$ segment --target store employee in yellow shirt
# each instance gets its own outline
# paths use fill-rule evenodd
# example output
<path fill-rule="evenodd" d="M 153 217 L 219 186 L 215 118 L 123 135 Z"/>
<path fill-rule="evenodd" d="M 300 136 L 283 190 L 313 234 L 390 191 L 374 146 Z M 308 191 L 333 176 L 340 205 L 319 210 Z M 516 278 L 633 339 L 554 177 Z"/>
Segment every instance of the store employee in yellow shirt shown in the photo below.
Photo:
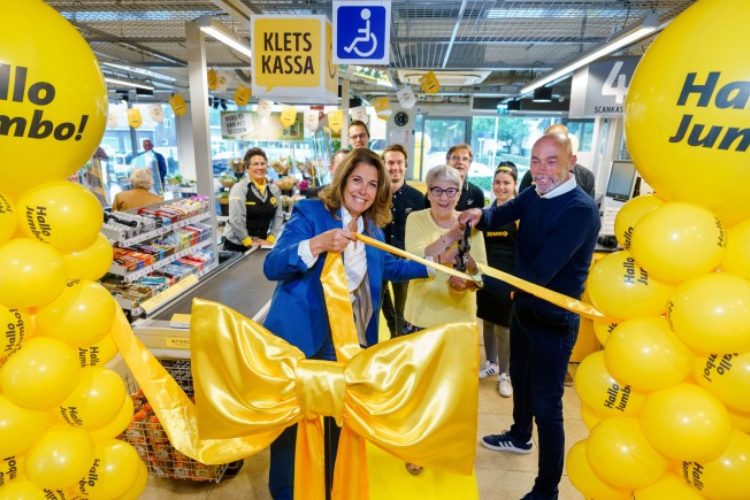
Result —
<path fill-rule="evenodd" d="M 229 197 L 229 218 L 224 233 L 225 241 L 224 246 L 226 250 L 230 250 L 243 252 L 253 246 L 266 245 L 272 245 L 280 231 L 283 220 L 280 189 L 275 185 L 270 183 L 266 177 L 268 166 L 266 153 L 261 148 L 251 148 L 245 153 L 244 160 L 247 176 L 242 179 L 232 186 Z"/>

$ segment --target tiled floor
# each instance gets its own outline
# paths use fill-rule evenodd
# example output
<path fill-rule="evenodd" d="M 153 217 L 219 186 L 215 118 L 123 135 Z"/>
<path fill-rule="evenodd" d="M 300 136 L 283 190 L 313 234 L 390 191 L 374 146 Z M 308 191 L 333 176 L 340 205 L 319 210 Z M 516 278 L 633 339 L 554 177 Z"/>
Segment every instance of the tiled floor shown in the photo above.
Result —
<path fill-rule="evenodd" d="M 243 470 L 234 478 L 225 480 L 218 484 L 209 484 L 151 478 L 143 498 L 149 500 L 196 499 L 217 499 L 232 500 L 238 498 L 246 500 L 271 500 L 266 485 L 268 469 L 268 451 L 245 460 Z M 530 455 L 518 455 L 494 452 L 477 445 L 476 469 L 480 500 L 517 500 L 531 488 L 535 475 L 537 460 L 536 446 Z M 510 399 L 501 398 L 497 392 L 496 378 L 480 380 L 479 436 L 506 429 L 512 421 L 512 404 Z M 589 433 L 579 416 L 579 400 L 572 387 L 567 387 L 564 399 L 564 411 L 567 448 Z M 571 500 L 583 498 L 572 486 L 564 475 L 560 487 L 560 500 Z"/>

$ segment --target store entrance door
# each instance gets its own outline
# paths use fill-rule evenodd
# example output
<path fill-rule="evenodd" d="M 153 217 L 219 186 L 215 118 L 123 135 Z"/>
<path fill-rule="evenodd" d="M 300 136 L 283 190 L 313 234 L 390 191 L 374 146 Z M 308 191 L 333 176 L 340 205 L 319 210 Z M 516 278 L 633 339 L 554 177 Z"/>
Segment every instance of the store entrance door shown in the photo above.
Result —
<path fill-rule="evenodd" d="M 435 117 L 420 115 L 416 121 L 416 127 L 414 160 L 412 179 L 424 180 L 427 172 L 431 168 L 437 165 L 446 163 L 446 153 L 450 147 L 457 144 L 466 143 L 470 135 L 471 119 L 466 117 Z"/>

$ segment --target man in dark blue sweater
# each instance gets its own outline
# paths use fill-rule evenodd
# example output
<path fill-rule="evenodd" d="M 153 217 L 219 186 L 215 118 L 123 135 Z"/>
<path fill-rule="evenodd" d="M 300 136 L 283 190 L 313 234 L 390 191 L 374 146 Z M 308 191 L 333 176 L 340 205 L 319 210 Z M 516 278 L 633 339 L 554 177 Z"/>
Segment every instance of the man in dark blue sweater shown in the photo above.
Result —
<path fill-rule="evenodd" d="M 567 136 L 559 134 L 546 134 L 533 145 L 531 157 L 531 171 L 536 187 L 524 191 L 507 203 L 482 210 L 473 209 L 463 212 L 459 218 L 461 224 L 471 221 L 479 229 L 492 230 L 515 220 L 519 220 L 515 273 L 518 277 L 572 297 L 579 298 L 583 290 L 600 226 L 598 211 L 594 202 L 576 183 L 571 171 L 576 159 Z M 524 292 L 516 291 L 511 315 L 510 334 L 511 338 L 510 374 L 514 392 L 513 426 L 501 434 L 482 437 L 482 445 L 493 450 L 529 454 L 532 447 L 532 418 L 536 421 L 539 439 L 539 471 L 532 490 L 523 499 L 556 499 L 564 461 L 564 434 L 562 408 L 565 376 L 571 352 L 576 340 L 579 322 L 578 316 Z"/>

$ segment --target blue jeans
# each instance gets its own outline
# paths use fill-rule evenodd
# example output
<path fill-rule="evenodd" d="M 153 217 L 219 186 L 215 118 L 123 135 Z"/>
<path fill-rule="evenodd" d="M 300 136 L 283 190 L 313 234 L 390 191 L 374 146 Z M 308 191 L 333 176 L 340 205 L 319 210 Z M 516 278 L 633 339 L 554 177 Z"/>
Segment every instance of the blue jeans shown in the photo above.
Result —
<path fill-rule="evenodd" d="M 293 500 L 294 466 L 297 426 L 296 424 L 286 428 L 278 438 L 270 445 L 269 489 L 274 500 Z M 325 469 L 326 499 L 330 498 L 336 455 L 340 433 L 340 429 L 332 417 L 324 417 L 325 444 Z M 336 361 L 336 357 L 333 345 L 329 340 L 311 359 L 316 359 Z"/>
<path fill-rule="evenodd" d="M 539 450 L 538 473 L 533 490 L 537 497 L 547 499 L 557 499 L 559 482 L 562 474 L 564 461 L 564 434 L 562 404 L 565 377 L 570 356 L 577 337 L 579 322 L 578 316 L 567 312 L 551 317 L 541 315 L 533 310 L 518 310 L 514 307 L 511 314 L 510 333 L 510 375 L 513 388 L 513 424 L 510 430 L 511 437 L 521 443 L 527 443 L 532 437 L 532 418 L 536 421 L 539 439 Z"/>

